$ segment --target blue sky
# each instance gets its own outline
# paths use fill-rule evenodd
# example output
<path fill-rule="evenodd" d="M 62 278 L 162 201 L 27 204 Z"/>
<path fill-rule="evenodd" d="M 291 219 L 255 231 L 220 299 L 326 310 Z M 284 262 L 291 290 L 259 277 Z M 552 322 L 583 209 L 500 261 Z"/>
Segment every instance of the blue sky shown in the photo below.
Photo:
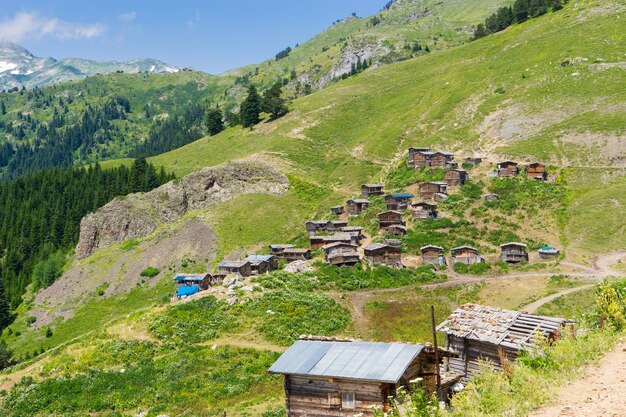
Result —
<path fill-rule="evenodd" d="M 304 42 L 330 25 L 333 21 L 355 12 L 360 16 L 368 16 L 381 9 L 386 0 L 197 0 L 126 0 L 0 0 L 0 40 L 16 42 L 38 56 L 51 56 L 57 58 L 77 57 L 100 60 L 126 60 L 143 57 L 157 58 L 176 66 L 188 66 L 211 73 L 220 73 L 226 70 L 262 61 L 288 46 Z"/>

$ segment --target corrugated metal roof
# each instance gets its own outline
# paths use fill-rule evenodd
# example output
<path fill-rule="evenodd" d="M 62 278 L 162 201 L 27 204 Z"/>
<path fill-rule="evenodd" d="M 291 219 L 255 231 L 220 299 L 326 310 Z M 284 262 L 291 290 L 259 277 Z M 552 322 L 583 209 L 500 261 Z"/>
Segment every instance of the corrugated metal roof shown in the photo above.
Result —
<path fill-rule="evenodd" d="M 270 260 L 276 256 L 272 255 L 258 255 L 254 254 L 256 255 L 250 255 L 244 259 L 244 263 L 246 261 L 256 265 L 262 262 L 266 262 Z"/>
<path fill-rule="evenodd" d="M 376 243 L 364 247 L 364 250 L 378 250 L 380 249 L 389 247 L 389 245 L 380 243 Z"/>
<path fill-rule="evenodd" d="M 219 267 L 232 268 L 238 268 L 243 266 L 247 263 L 249 263 L 246 261 L 222 261 L 219 265 Z"/>
<path fill-rule="evenodd" d="M 177 274 L 173 279 L 173 280 L 178 281 L 202 281 L 209 274 Z"/>
<path fill-rule="evenodd" d="M 381 188 L 384 186 L 381 184 L 363 184 L 363 186 L 370 188 L 374 188 L 376 187 Z"/>
<path fill-rule="evenodd" d="M 571 322 L 566 319 L 526 314 L 521 312 L 494 307 L 471 304 L 467 304 L 458 308 L 442 323 L 436 328 L 439 331 L 459 337 L 520 349 L 533 344 L 535 333 L 547 336 L 556 332 L 565 324 Z"/>
<path fill-rule="evenodd" d="M 502 247 L 511 246 L 520 246 L 526 248 L 527 246 L 526 244 L 518 242 L 509 242 L 500 245 L 501 249 Z"/>
<path fill-rule="evenodd" d="M 427 245 L 420 248 L 420 251 L 422 251 L 426 249 L 436 249 L 441 251 L 445 250 L 442 247 L 434 245 Z"/>
<path fill-rule="evenodd" d="M 369 203 L 369 200 L 365 199 L 350 199 L 349 201 L 348 199 L 348 203 L 352 202 L 358 204 L 364 204 Z"/>
<path fill-rule="evenodd" d="M 318 341 L 305 340 L 298 340 L 271 366 L 269 373 L 353 379 L 394 383 L 399 381 L 408 367 L 423 349 L 422 345 L 391 343 Z"/>

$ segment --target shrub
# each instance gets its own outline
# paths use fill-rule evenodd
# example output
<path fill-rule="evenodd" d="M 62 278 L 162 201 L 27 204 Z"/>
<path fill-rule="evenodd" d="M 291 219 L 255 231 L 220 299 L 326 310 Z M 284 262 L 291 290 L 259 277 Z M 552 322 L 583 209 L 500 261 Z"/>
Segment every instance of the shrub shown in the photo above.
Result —
<path fill-rule="evenodd" d="M 121 243 L 120 248 L 124 251 L 129 251 L 135 248 L 140 245 L 140 241 L 137 239 L 129 239 Z"/>
<path fill-rule="evenodd" d="M 150 266 L 149 266 L 140 273 L 141 276 L 150 278 L 154 277 L 160 273 L 160 270 L 157 268 Z"/>
<path fill-rule="evenodd" d="M 25 319 L 25 320 L 28 325 L 30 325 L 36 322 L 37 320 L 38 319 L 34 316 L 30 316 Z"/>
<path fill-rule="evenodd" d="M 596 286 L 596 302 L 597 306 L 596 311 L 601 327 L 606 321 L 615 331 L 620 331 L 626 327 L 626 278 L 620 281 L 612 282 L 605 280 L 600 283 Z"/>

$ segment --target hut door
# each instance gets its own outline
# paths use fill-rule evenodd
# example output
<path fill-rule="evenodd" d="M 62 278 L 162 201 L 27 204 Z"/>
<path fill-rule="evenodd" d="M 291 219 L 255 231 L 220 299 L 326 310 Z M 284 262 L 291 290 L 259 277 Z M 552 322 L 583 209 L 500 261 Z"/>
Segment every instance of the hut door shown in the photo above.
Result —
<path fill-rule="evenodd" d="M 330 392 L 332 393 L 328 393 L 328 398 L 329 408 L 333 409 L 337 409 L 341 408 L 341 393 L 339 392 Z"/>

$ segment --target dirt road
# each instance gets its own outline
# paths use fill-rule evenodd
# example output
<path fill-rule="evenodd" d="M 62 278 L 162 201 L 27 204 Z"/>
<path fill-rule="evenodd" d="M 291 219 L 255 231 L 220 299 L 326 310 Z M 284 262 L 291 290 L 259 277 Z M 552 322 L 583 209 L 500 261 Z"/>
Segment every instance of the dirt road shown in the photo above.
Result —
<path fill-rule="evenodd" d="M 532 413 L 529 417 L 621 417 L 626 416 L 626 342 L 622 341 L 596 365 L 590 365 L 586 370 L 585 376 L 563 388 L 555 405 L 541 408 Z"/>

